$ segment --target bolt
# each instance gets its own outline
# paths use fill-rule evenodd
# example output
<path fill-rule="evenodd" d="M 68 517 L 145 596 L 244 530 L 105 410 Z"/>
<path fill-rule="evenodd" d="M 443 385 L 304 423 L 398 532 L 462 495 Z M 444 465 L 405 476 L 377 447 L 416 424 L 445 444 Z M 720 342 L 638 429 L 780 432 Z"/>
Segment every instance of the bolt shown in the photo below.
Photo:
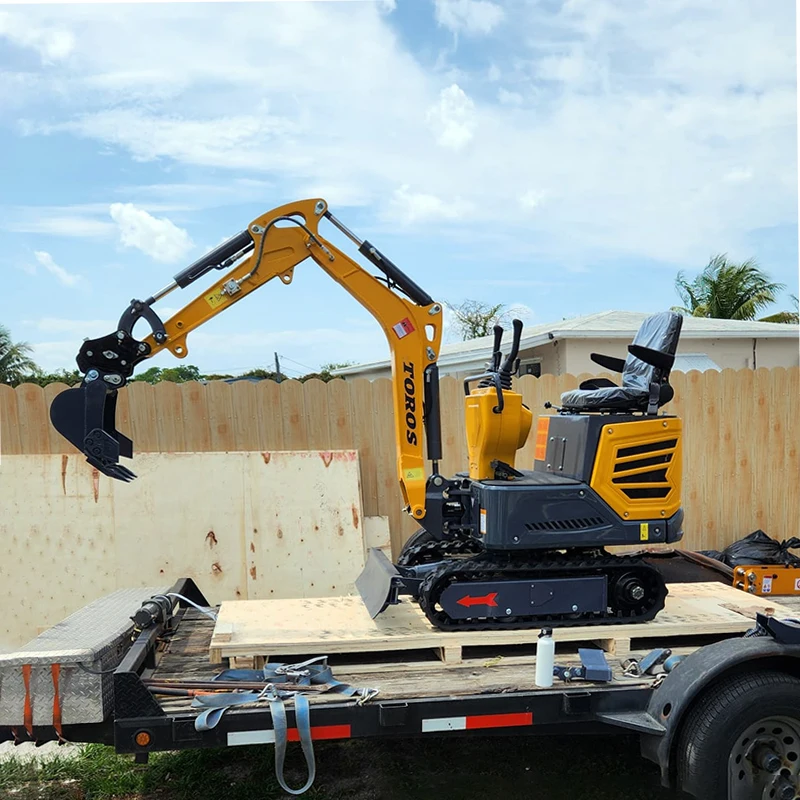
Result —
<path fill-rule="evenodd" d="M 510 608 L 506 608 L 506 615 L 511 615 L 512 611 L 512 609 Z"/>
<path fill-rule="evenodd" d="M 125 333 L 122 331 L 118 331 L 116 335 L 119 341 L 123 340 L 125 337 Z"/>
<path fill-rule="evenodd" d="M 667 426 L 668 428 L 668 424 L 665 420 L 662 424 L 662 426 L 666 428 Z"/>
<path fill-rule="evenodd" d="M 97 370 L 92 369 L 87 372 L 85 380 L 88 382 L 96 380 L 100 376 Z"/>
<path fill-rule="evenodd" d="M 780 776 L 773 784 L 776 800 L 793 800 L 795 795 L 795 791 L 792 783 L 782 776 Z"/>
<path fill-rule="evenodd" d="M 318 215 L 322 214 L 325 210 L 325 204 L 324 202 L 320 200 L 315 205 L 315 214 Z"/>
<path fill-rule="evenodd" d="M 443 482 L 443 479 L 439 476 L 437 476 L 433 478 L 433 484 L 436 486 L 441 486 Z"/>
<path fill-rule="evenodd" d="M 145 352 L 147 348 L 147 347 L 144 343 L 140 343 L 138 347 L 138 351 L 141 352 Z"/>
<path fill-rule="evenodd" d="M 756 574 L 752 571 L 747 574 L 747 578 L 750 583 L 755 582 L 756 578 Z"/>
<path fill-rule="evenodd" d="M 572 606 L 572 610 L 573 612 L 577 612 L 578 610 L 578 605 L 574 604 Z"/>
<path fill-rule="evenodd" d="M 631 588 L 630 592 L 631 598 L 637 601 L 642 600 L 645 594 L 644 588 L 640 585 L 635 585 Z"/>
<path fill-rule="evenodd" d="M 760 768 L 772 773 L 778 772 L 782 765 L 782 761 L 779 755 L 766 744 L 763 744 L 756 747 L 749 756 L 750 760 L 756 764 Z"/>
<path fill-rule="evenodd" d="M 579 491 L 579 496 L 582 497 L 586 496 L 585 495 L 585 492 L 582 490 Z"/>
<path fill-rule="evenodd" d="M 513 540 L 514 543 L 519 543 L 520 539 L 519 536 L 514 536 L 512 540 Z"/>
<path fill-rule="evenodd" d="M 434 304 L 429 310 L 429 315 L 435 315 L 441 312 L 441 306 L 438 304 Z"/>
<path fill-rule="evenodd" d="M 613 433 L 613 429 L 612 428 L 608 428 L 607 431 L 608 434 L 612 434 Z"/>

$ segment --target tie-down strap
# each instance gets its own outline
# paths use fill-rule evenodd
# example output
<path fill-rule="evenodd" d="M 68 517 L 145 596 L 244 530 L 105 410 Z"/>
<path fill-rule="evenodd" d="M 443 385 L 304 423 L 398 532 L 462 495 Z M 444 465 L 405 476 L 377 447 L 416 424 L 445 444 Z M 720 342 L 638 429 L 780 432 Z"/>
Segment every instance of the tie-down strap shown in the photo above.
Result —
<path fill-rule="evenodd" d="M 297 664 L 287 665 L 276 663 L 267 663 L 262 670 L 238 669 L 227 669 L 215 676 L 214 681 L 265 682 L 265 687 L 259 692 L 254 691 L 221 693 L 195 696 L 191 707 L 204 709 L 195 719 L 195 729 L 200 732 L 214 729 L 228 708 L 268 701 L 270 706 L 275 740 L 275 767 L 276 777 L 283 790 L 294 795 L 302 794 L 310 788 L 315 778 L 315 761 L 311 736 L 310 711 L 307 697 L 302 693 L 304 687 L 327 684 L 329 692 L 358 697 L 357 703 L 362 704 L 376 695 L 378 690 L 354 687 L 334 679 L 326 655 Z M 283 701 L 293 697 L 297 729 L 308 771 L 308 779 L 301 789 L 292 789 L 286 783 L 284 777 L 284 765 L 288 732 L 287 716 Z M 293 683 L 298 687 L 292 690 L 276 689 L 274 683 Z"/>

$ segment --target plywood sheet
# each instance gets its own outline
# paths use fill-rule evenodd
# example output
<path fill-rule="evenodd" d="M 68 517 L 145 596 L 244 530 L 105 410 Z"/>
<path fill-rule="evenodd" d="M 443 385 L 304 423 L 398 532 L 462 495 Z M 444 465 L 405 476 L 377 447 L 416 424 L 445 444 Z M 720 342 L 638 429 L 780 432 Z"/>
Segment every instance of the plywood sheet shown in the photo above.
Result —
<path fill-rule="evenodd" d="M 64 455 L 4 456 L 0 473 L 0 548 L 0 585 L 7 600 L 0 618 L 0 651 L 13 649 L 93 600 L 116 589 L 112 487 L 80 457 Z"/>
<path fill-rule="evenodd" d="M 245 498 L 246 515 L 247 593 L 248 598 L 317 597 L 346 593 L 364 565 L 365 552 L 357 454 L 353 451 L 304 452 L 273 452 L 255 453 L 246 461 Z"/>
<path fill-rule="evenodd" d="M 398 651 L 415 649 L 494 645 L 534 644 L 538 635 L 538 629 L 499 631 L 444 632 L 432 627 L 417 604 L 407 600 L 389 608 L 374 620 L 370 618 L 359 597 L 331 597 L 312 600 L 292 600 L 223 602 L 217 622 L 225 631 L 225 641 L 211 640 L 212 657 L 302 655 Z M 653 620 L 648 623 L 556 628 L 553 635 L 556 642 L 619 639 L 629 643 L 632 637 L 654 637 L 666 647 L 670 637 L 744 632 L 753 625 L 752 608 L 776 608 L 775 614 L 789 612 L 773 602 L 752 596 L 722 584 L 671 584 L 665 609 Z"/>
<path fill-rule="evenodd" d="M 118 482 L 94 471 L 81 455 L 5 455 L 0 466 L 0 585 L 13 602 L 12 611 L 0 618 L 0 649 L 13 649 L 85 604 L 116 589 L 167 583 L 184 576 L 193 577 L 211 602 L 250 597 L 305 597 L 346 593 L 363 566 L 365 552 L 357 454 L 353 451 L 319 452 L 140 453 L 132 464 L 139 478 L 129 484 Z"/>

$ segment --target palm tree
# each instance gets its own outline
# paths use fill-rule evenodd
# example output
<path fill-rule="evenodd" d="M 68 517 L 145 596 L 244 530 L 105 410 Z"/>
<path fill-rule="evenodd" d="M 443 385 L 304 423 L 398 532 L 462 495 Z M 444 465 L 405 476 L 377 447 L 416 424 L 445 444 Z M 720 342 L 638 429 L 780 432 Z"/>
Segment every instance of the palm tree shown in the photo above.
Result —
<path fill-rule="evenodd" d="M 693 316 L 742 320 L 754 320 L 759 311 L 775 302 L 777 294 L 784 288 L 783 284 L 772 281 L 752 258 L 740 263 L 728 260 L 726 253 L 713 257 L 700 275 L 688 282 L 681 271 L 676 278 L 676 289 L 684 305 L 672 308 L 677 312 Z M 767 318 L 761 321 L 785 321 Z"/>
<path fill-rule="evenodd" d="M 800 323 L 800 301 L 796 295 L 790 295 L 795 307 L 793 311 L 784 311 L 762 318 L 761 321 L 782 323 L 789 324 L 796 324 Z"/>
<path fill-rule="evenodd" d="M 25 375 L 38 371 L 38 367 L 29 355 L 32 351 L 31 345 L 24 342 L 14 342 L 8 329 L 0 324 L 0 383 L 18 384 Z"/>

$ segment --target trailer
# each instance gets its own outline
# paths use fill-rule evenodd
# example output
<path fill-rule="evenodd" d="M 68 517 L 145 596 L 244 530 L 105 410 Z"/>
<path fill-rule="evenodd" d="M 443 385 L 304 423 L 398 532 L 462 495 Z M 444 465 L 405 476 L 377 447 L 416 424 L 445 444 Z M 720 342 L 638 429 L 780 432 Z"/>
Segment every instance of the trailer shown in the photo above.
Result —
<path fill-rule="evenodd" d="M 704 644 L 675 640 L 669 649 L 682 660 L 671 670 L 636 673 L 634 657 L 660 644 L 646 638 L 652 630 L 647 623 L 630 653 L 607 646 L 606 658 L 613 674 L 612 681 L 558 680 L 548 689 L 534 685 L 531 654 L 497 656 L 485 651 L 454 662 L 429 660 L 412 651 L 390 664 L 364 656 L 359 664 L 332 661 L 337 680 L 349 685 L 375 687 L 378 694 L 345 695 L 327 692 L 313 696 L 310 706 L 310 732 L 312 740 L 381 737 L 471 736 L 496 734 L 557 735 L 576 733 L 638 733 L 642 755 L 660 766 L 662 783 L 704 800 L 749 800 L 753 798 L 795 800 L 800 793 L 800 628 L 780 604 L 772 614 L 760 599 L 740 593 L 755 608 L 749 631 Z M 0 656 L 0 740 L 100 742 L 145 764 L 150 752 L 274 743 L 277 750 L 301 738 L 303 723 L 287 701 L 285 727 L 280 730 L 269 703 L 230 708 L 208 729 L 197 729 L 198 708 L 190 692 L 155 693 L 154 685 L 189 686 L 215 677 L 228 665 L 209 660 L 215 621 L 195 607 L 209 605 L 192 579 L 184 578 L 169 586 L 119 591 L 92 603 L 45 632 L 17 652 Z M 579 663 L 574 655 L 556 656 L 557 663 L 574 670 Z M 698 579 L 715 580 L 705 567 L 694 565 L 690 568 L 706 572 Z"/>

